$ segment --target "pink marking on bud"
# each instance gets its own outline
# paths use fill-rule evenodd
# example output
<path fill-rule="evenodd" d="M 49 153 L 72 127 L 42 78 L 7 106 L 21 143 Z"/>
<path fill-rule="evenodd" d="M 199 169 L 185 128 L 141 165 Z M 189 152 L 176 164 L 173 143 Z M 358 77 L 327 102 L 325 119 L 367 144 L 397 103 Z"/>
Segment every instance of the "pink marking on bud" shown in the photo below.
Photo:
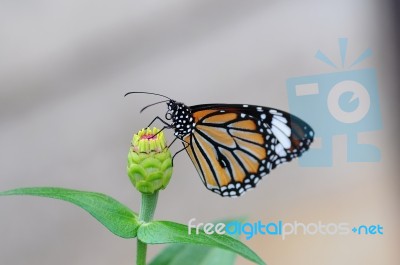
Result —
<path fill-rule="evenodd" d="M 156 137 L 157 136 L 153 134 L 149 134 L 147 135 L 142 135 L 140 139 L 141 140 L 146 140 L 155 139 Z"/>

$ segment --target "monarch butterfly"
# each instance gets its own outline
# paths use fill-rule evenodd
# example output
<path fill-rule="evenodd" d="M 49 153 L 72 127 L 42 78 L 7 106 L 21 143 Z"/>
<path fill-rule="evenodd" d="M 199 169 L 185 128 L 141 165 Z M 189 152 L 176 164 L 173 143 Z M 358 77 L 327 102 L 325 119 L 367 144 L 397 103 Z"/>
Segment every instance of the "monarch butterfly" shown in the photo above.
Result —
<path fill-rule="evenodd" d="M 141 112 L 151 106 L 161 103 L 166 102 L 168 107 L 165 117 L 166 121 L 158 116 L 151 122 L 149 126 L 158 119 L 165 124 L 165 128 L 174 130 L 175 140 L 180 139 L 185 147 L 179 151 L 186 150 L 206 188 L 222 196 L 234 197 L 241 196 L 248 190 L 256 187 L 257 183 L 273 169 L 279 165 L 303 154 L 309 147 L 313 140 L 314 132 L 310 126 L 299 118 L 284 111 L 266 107 L 242 104 L 208 104 L 189 106 L 160 94 L 147 92 L 129 92 L 124 96 L 134 93 L 140 93 L 156 95 L 167 99 L 144 107 Z"/>

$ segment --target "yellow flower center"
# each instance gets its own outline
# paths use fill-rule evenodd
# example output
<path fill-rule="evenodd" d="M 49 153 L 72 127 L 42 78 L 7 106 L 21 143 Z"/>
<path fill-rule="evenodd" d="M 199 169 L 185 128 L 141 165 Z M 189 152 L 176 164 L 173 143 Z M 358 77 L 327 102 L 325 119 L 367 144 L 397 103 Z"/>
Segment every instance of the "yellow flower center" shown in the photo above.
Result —
<path fill-rule="evenodd" d="M 132 149 L 134 152 L 143 153 L 157 152 L 158 153 L 163 151 L 166 146 L 166 143 L 165 138 L 163 132 L 160 132 L 160 130 L 154 127 L 153 129 L 148 128 L 144 129 L 143 129 L 133 136 L 132 143 Z"/>

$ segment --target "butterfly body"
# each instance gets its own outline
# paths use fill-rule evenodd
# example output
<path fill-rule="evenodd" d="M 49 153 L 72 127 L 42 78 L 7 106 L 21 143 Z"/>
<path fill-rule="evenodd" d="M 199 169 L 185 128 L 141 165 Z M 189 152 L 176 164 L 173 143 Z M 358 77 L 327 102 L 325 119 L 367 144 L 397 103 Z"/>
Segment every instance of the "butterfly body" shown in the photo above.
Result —
<path fill-rule="evenodd" d="M 192 133 L 193 130 L 196 124 L 195 125 L 194 119 L 192 115 L 191 108 L 182 103 L 174 101 L 175 100 L 171 100 L 167 102 L 168 110 L 166 114 L 166 120 L 172 120 L 170 127 L 175 129 L 174 135 L 180 139 L 182 139 L 186 135 Z"/>
<path fill-rule="evenodd" d="M 167 127 L 175 129 L 174 135 L 182 141 L 188 154 L 196 168 L 206 188 L 222 196 L 235 197 L 240 196 L 246 191 L 255 187 L 259 181 L 277 166 L 299 156 L 308 149 L 313 139 L 314 133 L 309 125 L 295 116 L 280 110 L 259 106 L 240 104 L 209 104 L 190 106 L 172 100 L 167 101 L 168 110 L 165 117 L 173 122 Z"/>

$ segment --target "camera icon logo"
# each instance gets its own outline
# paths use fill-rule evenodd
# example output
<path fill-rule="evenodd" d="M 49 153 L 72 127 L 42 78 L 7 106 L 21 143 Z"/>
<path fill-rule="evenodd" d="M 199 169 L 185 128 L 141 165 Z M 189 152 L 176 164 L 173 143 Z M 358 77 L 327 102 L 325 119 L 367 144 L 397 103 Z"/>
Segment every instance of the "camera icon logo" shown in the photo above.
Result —
<path fill-rule="evenodd" d="M 329 93 L 327 102 L 329 111 L 332 116 L 337 120 L 343 123 L 355 123 L 363 119 L 368 112 L 370 107 L 370 99 L 369 94 L 365 87 L 359 83 L 355 81 L 350 80 L 346 80 L 340 82 L 333 86 Z M 340 100 L 347 95 L 345 94 L 352 95 L 351 99 L 347 101 L 349 105 L 353 105 L 353 110 L 347 110 L 346 105 L 343 105 Z M 353 104 L 352 104 L 355 100 L 359 101 Z"/>
<path fill-rule="evenodd" d="M 376 72 L 374 68 L 369 68 L 357 70 L 349 70 L 352 66 L 356 65 L 372 55 L 371 49 L 366 49 L 350 66 L 345 66 L 347 46 L 347 38 L 340 38 L 339 45 L 343 69 L 336 72 L 291 78 L 287 79 L 287 88 L 290 110 L 306 120 L 315 129 L 315 142 L 311 147 L 310 152 L 299 159 L 301 166 L 314 166 L 327 167 L 333 165 L 333 151 L 332 138 L 337 135 L 347 135 L 347 162 L 380 162 L 380 150 L 372 144 L 360 144 L 358 138 L 360 133 L 377 131 L 382 128 L 378 94 Z M 329 58 L 320 51 L 316 52 L 316 58 L 331 66 L 338 68 Z"/>

